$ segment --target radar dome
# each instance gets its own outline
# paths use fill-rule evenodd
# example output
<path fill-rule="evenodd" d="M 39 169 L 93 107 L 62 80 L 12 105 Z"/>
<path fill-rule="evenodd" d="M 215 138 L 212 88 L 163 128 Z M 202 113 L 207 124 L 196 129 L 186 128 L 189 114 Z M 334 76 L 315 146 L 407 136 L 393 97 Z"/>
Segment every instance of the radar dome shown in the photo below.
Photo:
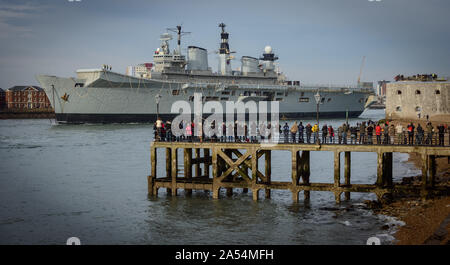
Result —
<path fill-rule="evenodd" d="M 270 46 L 266 46 L 264 50 L 266 54 L 271 54 L 272 52 L 272 47 Z"/>

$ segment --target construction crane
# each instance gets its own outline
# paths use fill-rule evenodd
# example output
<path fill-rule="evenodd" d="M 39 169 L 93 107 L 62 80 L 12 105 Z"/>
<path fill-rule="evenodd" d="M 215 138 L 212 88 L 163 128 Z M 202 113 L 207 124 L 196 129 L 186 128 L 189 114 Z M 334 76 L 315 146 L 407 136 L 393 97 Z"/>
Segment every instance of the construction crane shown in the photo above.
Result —
<path fill-rule="evenodd" d="M 361 64 L 360 71 L 357 82 L 358 86 L 360 83 L 360 81 L 362 73 L 364 67 L 365 59 L 367 57 L 363 56 L 362 62 Z"/>

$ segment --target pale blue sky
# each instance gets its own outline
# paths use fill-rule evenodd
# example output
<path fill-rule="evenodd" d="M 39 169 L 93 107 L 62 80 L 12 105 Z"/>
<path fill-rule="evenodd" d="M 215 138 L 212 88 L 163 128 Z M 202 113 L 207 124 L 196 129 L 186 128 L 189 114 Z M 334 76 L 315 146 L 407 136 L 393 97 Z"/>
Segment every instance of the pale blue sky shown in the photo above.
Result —
<path fill-rule="evenodd" d="M 24 1 L 20 0 L 8 1 L 0 0 L 0 87 L 8 88 L 14 85 L 37 84 L 34 74 L 49 74 L 61 76 L 74 76 L 77 68 L 96 68 L 103 64 L 113 65 L 113 70 L 124 73 L 126 66 L 151 61 L 153 52 L 159 45 L 159 36 L 167 28 L 183 23 L 184 29 L 193 33 L 183 38 L 183 46 L 194 45 L 207 48 L 210 53 L 209 64 L 214 70 L 218 67 L 215 53 L 219 44 L 219 23 L 224 22 L 230 35 L 230 45 L 238 58 L 244 55 L 257 57 L 261 55 L 265 45 L 271 45 L 278 56 L 281 69 L 292 80 L 300 80 L 305 83 L 326 83 L 347 84 L 356 83 L 362 59 L 366 55 L 366 62 L 362 77 L 364 81 L 390 80 L 397 74 L 436 73 L 450 77 L 450 0 L 384 0 L 377 2 L 362 0 L 235 1 L 167 0 L 156 1 L 146 0 L 83 0 L 79 3 L 62 0 Z M 238 59 L 232 62 L 234 70 L 240 63 Z M 173 40 L 172 49 L 177 44 Z"/>

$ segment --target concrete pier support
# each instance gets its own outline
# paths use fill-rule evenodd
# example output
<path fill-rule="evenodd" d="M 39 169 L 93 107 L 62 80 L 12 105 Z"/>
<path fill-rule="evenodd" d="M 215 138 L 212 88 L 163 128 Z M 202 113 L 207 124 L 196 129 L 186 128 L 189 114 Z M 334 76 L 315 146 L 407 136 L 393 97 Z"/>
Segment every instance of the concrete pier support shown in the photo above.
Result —
<path fill-rule="evenodd" d="M 271 150 L 267 150 L 266 152 L 265 150 L 265 175 L 267 179 L 267 184 L 271 185 Z M 271 189 L 265 189 L 265 198 L 267 199 L 271 198 Z"/>
<path fill-rule="evenodd" d="M 258 176 L 257 171 L 258 173 L 258 158 L 257 149 L 253 149 L 252 151 L 251 149 L 251 165 L 252 177 L 251 182 L 252 180 L 252 186 L 253 200 L 257 201 L 259 198 L 259 190 L 260 189 L 256 188 Z"/>
<path fill-rule="evenodd" d="M 204 172 L 205 176 L 210 177 L 210 164 L 211 166 L 210 162 L 205 161 L 204 164 Z M 210 149 L 206 149 L 202 150 L 204 151 L 204 157 L 206 159 L 204 160 L 209 159 L 210 155 Z"/>
<path fill-rule="evenodd" d="M 434 188 L 435 187 L 436 169 L 436 156 L 434 155 L 430 155 L 428 159 L 429 177 L 429 186 L 430 188 Z"/>
<path fill-rule="evenodd" d="M 385 162 L 384 160 L 385 167 L 385 181 L 384 185 L 388 187 L 392 187 L 393 185 L 393 154 L 392 152 L 389 152 L 385 153 Z"/>
<path fill-rule="evenodd" d="M 310 151 L 302 151 L 302 157 L 301 155 L 302 160 L 301 177 L 302 175 L 303 184 L 309 186 L 310 184 Z M 305 190 L 303 191 L 304 195 L 304 202 L 308 204 L 310 201 L 310 192 L 309 190 Z"/>
<path fill-rule="evenodd" d="M 185 149 L 184 150 L 184 177 L 188 180 L 192 179 L 192 150 L 191 148 L 187 148 Z M 187 195 L 191 195 L 192 193 L 192 189 L 186 189 L 186 193 Z"/>
<path fill-rule="evenodd" d="M 196 160 L 195 167 L 195 175 L 196 177 L 200 177 L 202 174 L 199 159 L 200 161 L 201 156 L 200 155 L 200 150 L 201 149 L 197 148 L 195 150 L 195 156 Z"/>
<path fill-rule="evenodd" d="M 292 189 L 291 187 L 293 202 L 298 202 L 299 200 L 299 193 L 296 187 L 297 185 L 298 187 L 298 175 L 299 171 L 298 166 L 299 168 L 298 162 L 299 158 L 298 151 L 296 150 L 292 150 L 291 157 L 291 162 L 292 164 L 291 168 L 292 172 L 291 173 L 291 181 Z"/>
<path fill-rule="evenodd" d="M 260 200 L 259 199 L 259 189 L 255 188 L 257 189 L 252 189 L 253 200 L 256 201 Z"/>
<path fill-rule="evenodd" d="M 421 155 L 422 159 L 422 187 L 421 194 L 424 199 L 428 196 L 429 190 L 434 188 L 435 187 L 436 167 L 436 156 L 434 155 L 429 155 L 424 153 Z"/>
<path fill-rule="evenodd" d="M 212 185 L 213 199 L 217 199 L 219 198 L 220 186 L 219 175 L 218 158 L 218 154 L 216 149 L 213 149 L 212 156 L 212 165 L 213 181 Z"/>
<path fill-rule="evenodd" d="M 345 182 L 344 182 L 346 186 L 350 186 L 351 184 L 351 152 L 345 152 L 345 157 L 344 174 Z M 350 192 L 345 192 L 345 198 L 346 200 L 350 200 L 351 198 Z"/>
<path fill-rule="evenodd" d="M 176 148 L 172 148 L 172 172 L 171 170 L 172 177 L 171 175 L 172 183 L 171 193 L 173 197 L 177 195 L 177 186 L 176 188 L 177 182 L 178 164 L 178 152 L 177 154 L 178 149 Z"/>
<path fill-rule="evenodd" d="M 334 187 L 339 187 L 340 185 L 340 167 L 341 169 L 340 160 L 340 153 L 339 151 L 335 151 L 334 154 Z"/>
<path fill-rule="evenodd" d="M 376 185 L 380 187 L 382 187 L 384 184 L 385 177 L 384 160 L 384 153 L 382 152 L 378 152 L 377 155 L 377 178 Z"/>
<path fill-rule="evenodd" d="M 152 175 L 148 176 L 148 193 L 150 196 L 155 195 L 154 188 L 154 181 L 157 177 L 157 149 L 153 147 L 151 147 L 151 174 Z"/>
<path fill-rule="evenodd" d="M 166 156 L 166 177 L 171 179 L 172 177 L 172 153 L 171 148 L 166 148 L 165 152 Z M 172 194 L 172 189 L 168 187 L 167 188 L 167 194 Z"/>

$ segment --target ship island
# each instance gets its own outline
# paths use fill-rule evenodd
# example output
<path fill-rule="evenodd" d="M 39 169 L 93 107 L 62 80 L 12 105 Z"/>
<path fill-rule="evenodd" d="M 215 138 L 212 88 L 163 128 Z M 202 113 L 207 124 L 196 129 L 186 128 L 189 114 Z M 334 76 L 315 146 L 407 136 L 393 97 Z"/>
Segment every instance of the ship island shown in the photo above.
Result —
<path fill-rule="evenodd" d="M 111 66 L 105 65 L 99 68 L 76 70 L 76 77 L 60 77 L 49 75 L 37 75 L 36 77 L 47 95 L 54 109 L 57 123 L 152 123 L 158 118 L 166 120 L 172 119 L 180 113 L 171 113 L 171 107 L 174 102 L 181 100 L 187 101 L 193 106 L 195 93 L 202 93 L 202 102 L 219 101 L 225 108 L 225 102 L 270 101 L 279 101 L 279 116 L 284 119 L 295 119 L 316 116 L 316 105 L 320 102 L 320 116 L 324 118 L 357 117 L 364 111 L 370 97 L 373 93 L 373 89 L 359 82 L 355 85 L 348 86 L 336 85 L 305 85 L 298 81 L 290 81 L 276 66 L 277 57 L 270 45 L 265 46 L 263 54 L 259 58 L 250 56 L 242 56 L 240 70 L 232 70 L 231 62 L 235 52 L 230 50 L 229 39 L 230 35 L 226 30 L 225 23 L 220 23 L 220 45 L 217 52 L 219 58 L 218 71 L 214 73 L 208 63 L 208 52 L 205 48 L 194 46 L 187 46 L 187 57 L 181 53 L 181 38 L 184 34 L 181 26 L 177 26 L 160 35 L 161 45 L 153 52 L 153 63 L 143 64 L 140 69 L 134 68 L 124 74 L 113 71 Z M 177 48 L 171 51 L 169 46 L 173 36 L 168 32 L 170 30 L 177 34 Z M 321 95 L 319 101 L 314 98 L 317 94 Z"/>

